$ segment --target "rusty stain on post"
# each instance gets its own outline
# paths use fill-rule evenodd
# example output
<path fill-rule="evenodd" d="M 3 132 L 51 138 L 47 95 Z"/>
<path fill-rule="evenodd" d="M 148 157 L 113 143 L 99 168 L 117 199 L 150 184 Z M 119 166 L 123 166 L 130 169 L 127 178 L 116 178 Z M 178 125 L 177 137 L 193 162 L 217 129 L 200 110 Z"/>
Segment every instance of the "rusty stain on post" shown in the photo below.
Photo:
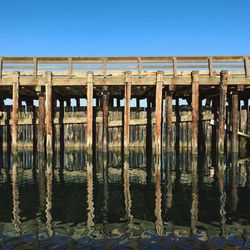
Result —
<path fill-rule="evenodd" d="M 192 89 L 192 154 L 198 154 L 198 131 L 199 113 L 199 73 L 198 71 L 194 71 L 191 73 Z"/>
<path fill-rule="evenodd" d="M 226 111 L 226 107 L 227 91 L 228 73 L 228 71 L 224 70 L 225 71 L 221 71 L 220 78 L 220 93 L 219 112 L 219 118 L 218 137 L 218 149 L 219 153 L 224 153 L 224 147 L 225 129 Z"/>
<path fill-rule="evenodd" d="M 128 150 L 129 146 L 130 130 L 129 128 L 130 124 L 130 109 L 131 91 L 132 73 L 133 72 L 128 71 L 126 72 L 125 73 L 125 95 L 124 114 L 124 154 L 128 154 L 129 153 Z"/>
<path fill-rule="evenodd" d="M 51 155 L 53 152 L 53 147 L 52 143 L 53 139 L 52 118 L 52 74 L 51 72 L 47 72 L 45 73 L 46 83 L 46 147 L 47 155 Z"/>
<path fill-rule="evenodd" d="M 231 109 L 231 114 L 232 132 L 232 136 L 231 149 L 232 153 L 238 153 L 238 138 L 239 120 L 239 101 L 237 88 L 235 91 L 234 89 L 232 94 Z"/>
<path fill-rule="evenodd" d="M 87 75 L 87 147 L 88 153 L 92 153 L 93 139 L 93 72 L 88 72 Z"/>
<path fill-rule="evenodd" d="M 162 96 L 163 78 L 163 73 L 162 71 L 158 71 L 156 75 L 156 90 L 155 101 L 156 105 L 155 112 L 155 144 L 156 154 L 161 154 L 161 150 L 162 130 L 161 128 L 162 124 Z"/>
<path fill-rule="evenodd" d="M 19 87 L 20 73 L 18 72 L 14 72 L 13 84 L 12 93 L 13 104 L 12 109 L 12 151 L 15 155 L 17 152 L 17 146 L 18 128 L 18 121 L 19 103 Z"/>

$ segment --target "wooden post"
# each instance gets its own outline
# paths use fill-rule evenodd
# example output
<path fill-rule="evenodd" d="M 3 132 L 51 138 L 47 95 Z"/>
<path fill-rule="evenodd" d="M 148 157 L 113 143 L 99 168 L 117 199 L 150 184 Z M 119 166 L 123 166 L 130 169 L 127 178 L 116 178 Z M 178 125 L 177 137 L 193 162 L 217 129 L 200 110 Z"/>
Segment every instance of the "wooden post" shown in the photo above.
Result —
<path fill-rule="evenodd" d="M 225 132 L 225 128 L 226 110 L 226 106 L 227 90 L 228 72 L 229 71 L 223 70 L 225 71 L 221 71 L 220 78 L 220 94 L 219 113 L 219 118 L 218 137 L 218 149 L 219 153 L 224 153 L 224 146 Z"/>
<path fill-rule="evenodd" d="M 18 128 L 18 120 L 19 102 L 19 82 L 20 74 L 19 72 L 15 72 L 14 75 L 12 93 L 13 102 L 12 117 L 12 153 L 16 154 L 17 152 L 17 146 Z"/>
<path fill-rule="evenodd" d="M 165 101 L 166 119 L 166 152 L 168 153 L 172 152 L 173 138 L 173 129 L 172 118 L 173 114 L 172 105 L 172 98 L 173 92 L 169 89 L 170 90 L 165 93 Z"/>
<path fill-rule="evenodd" d="M 40 92 L 39 95 L 39 109 L 38 126 L 38 149 L 37 149 L 39 153 L 45 152 L 44 151 L 44 145 L 45 137 L 44 139 L 45 131 L 45 100 L 44 93 Z"/>
<path fill-rule="evenodd" d="M 156 77 L 156 90 L 155 101 L 156 105 L 155 112 L 155 144 L 156 154 L 161 154 L 161 149 L 162 141 L 161 143 L 162 137 L 162 132 L 161 128 L 162 124 L 162 96 L 163 78 L 163 72 L 159 71 L 158 70 Z"/>
<path fill-rule="evenodd" d="M 191 75 L 192 81 L 192 154 L 198 154 L 198 135 L 199 109 L 199 72 L 197 71 L 192 71 Z"/>
<path fill-rule="evenodd" d="M 88 72 L 87 75 L 87 149 L 88 153 L 92 153 L 93 139 L 93 72 Z"/>
<path fill-rule="evenodd" d="M 103 109 L 103 139 L 102 137 L 103 145 L 103 151 L 106 152 L 108 151 L 108 125 L 109 107 L 109 99 L 108 86 L 104 86 L 103 89 L 102 97 Z"/>
<path fill-rule="evenodd" d="M 46 80 L 46 147 L 47 155 L 51 155 L 53 152 L 53 147 L 52 143 L 53 139 L 52 118 L 52 73 L 50 72 L 46 72 L 45 76 Z"/>
<path fill-rule="evenodd" d="M 124 113 L 124 154 L 128 154 L 129 153 L 128 148 L 129 148 L 130 128 L 129 130 L 130 122 L 130 109 L 131 91 L 132 74 L 130 71 L 126 71 L 128 72 L 125 72 L 125 94 Z"/>
<path fill-rule="evenodd" d="M 239 104 L 238 91 L 236 90 L 234 90 L 232 94 L 231 109 L 231 115 L 232 133 L 231 151 L 233 153 L 238 153 L 238 137 L 239 119 Z"/>

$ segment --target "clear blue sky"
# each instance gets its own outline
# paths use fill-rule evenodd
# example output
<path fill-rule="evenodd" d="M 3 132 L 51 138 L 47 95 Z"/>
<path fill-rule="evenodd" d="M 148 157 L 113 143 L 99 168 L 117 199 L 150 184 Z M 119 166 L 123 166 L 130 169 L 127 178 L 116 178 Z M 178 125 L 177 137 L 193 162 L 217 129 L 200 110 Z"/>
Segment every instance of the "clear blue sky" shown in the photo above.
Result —
<path fill-rule="evenodd" d="M 70 0 L 64 1 L 50 0 L 1 0 L 0 7 L 0 21 L 1 25 L 0 38 L 0 56 L 104 56 L 129 55 L 250 55 L 250 49 L 250 0 L 245 0 L 216 0 L 197 1 L 191 0 L 170 0 L 126 0 L 122 1 L 116 0 Z"/>

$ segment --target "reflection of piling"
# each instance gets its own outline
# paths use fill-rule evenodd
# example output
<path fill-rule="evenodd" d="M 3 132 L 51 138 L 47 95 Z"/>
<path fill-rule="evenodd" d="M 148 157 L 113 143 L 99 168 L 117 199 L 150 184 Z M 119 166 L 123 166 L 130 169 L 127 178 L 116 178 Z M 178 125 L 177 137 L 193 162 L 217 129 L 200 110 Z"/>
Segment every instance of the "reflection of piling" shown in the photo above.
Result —
<path fill-rule="evenodd" d="M 13 216 L 13 221 L 14 227 L 18 235 L 22 234 L 21 233 L 21 224 L 20 211 L 21 213 L 19 206 L 19 198 L 18 181 L 18 173 L 17 166 L 17 162 L 16 158 L 13 162 L 12 169 L 12 186 L 13 204 L 13 212 L 12 210 Z"/>
<path fill-rule="evenodd" d="M 160 155 L 156 155 L 155 164 L 155 211 L 156 223 L 155 221 L 156 227 L 156 232 L 159 236 L 163 235 L 163 228 L 162 211 L 162 207 L 161 205 L 162 201 L 161 182 L 161 157 Z"/>
<path fill-rule="evenodd" d="M 231 158 L 230 175 L 230 180 L 231 198 L 231 210 L 233 211 L 237 211 L 238 202 L 239 198 L 238 199 L 237 175 L 238 155 L 232 153 Z"/>
<path fill-rule="evenodd" d="M 125 204 L 126 218 L 128 222 L 128 224 L 132 223 L 133 216 L 131 214 L 131 208 L 132 204 L 130 192 L 129 172 L 129 160 L 128 155 L 125 155 L 124 158 L 124 167 L 123 172 L 124 186 L 124 190 Z"/>
<path fill-rule="evenodd" d="M 94 209 L 93 192 L 93 171 L 92 156 L 88 154 L 87 159 L 88 157 L 87 162 L 87 208 L 88 214 L 87 223 L 87 227 L 89 231 L 89 233 L 90 235 L 93 230 L 94 226 Z"/>
<path fill-rule="evenodd" d="M 198 187 L 197 182 L 198 184 L 197 166 L 198 161 L 197 157 L 193 156 L 192 159 L 192 168 L 191 172 L 192 176 L 192 203 L 190 213 L 191 211 L 191 233 L 192 235 L 196 234 L 196 226 L 198 219 Z"/>
<path fill-rule="evenodd" d="M 223 155 L 219 155 L 218 158 L 218 166 L 217 173 L 219 192 L 219 197 L 220 209 L 219 211 L 221 219 L 220 220 L 220 227 L 221 231 L 220 236 L 224 237 L 225 235 L 226 212 L 225 208 L 226 200 L 226 194 L 224 184 L 224 160 Z"/>
<path fill-rule="evenodd" d="M 52 217 L 51 213 L 52 207 L 52 181 L 53 177 L 52 166 L 52 159 L 49 157 L 48 156 L 47 163 L 46 173 L 47 187 L 46 204 L 46 208 L 45 212 L 46 216 L 46 228 L 48 237 L 52 237 L 54 233 L 53 231 L 52 224 Z"/>

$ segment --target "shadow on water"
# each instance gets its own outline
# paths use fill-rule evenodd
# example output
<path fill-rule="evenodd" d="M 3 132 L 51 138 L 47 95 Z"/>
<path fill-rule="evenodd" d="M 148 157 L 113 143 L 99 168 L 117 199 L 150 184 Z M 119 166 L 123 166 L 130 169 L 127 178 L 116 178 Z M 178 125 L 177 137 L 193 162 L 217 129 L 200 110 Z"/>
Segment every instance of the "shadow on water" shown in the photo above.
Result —
<path fill-rule="evenodd" d="M 60 148 L 60 157 L 48 157 L 46 162 L 43 155 L 36 155 L 37 162 L 35 167 L 31 151 L 19 152 L 18 157 L 12 157 L 11 169 L 3 168 L 0 185 L 0 199 L 6 202 L 0 204 L 0 244 L 3 249 L 8 249 L 14 247 L 25 249 L 31 248 L 55 248 L 64 249 L 68 247 L 83 249 L 89 247 L 95 248 L 101 246 L 107 249 L 121 247 L 136 249 L 148 248 L 154 246 L 163 249 L 212 249 L 238 249 L 243 246 L 246 250 L 250 246 L 249 237 L 250 206 L 248 201 L 250 181 L 249 159 L 239 159 L 235 155 L 231 155 L 226 162 L 224 157 L 218 157 L 212 161 L 210 152 L 204 152 L 197 157 L 193 156 L 186 150 L 178 150 L 179 157 L 174 153 L 159 155 L 152 155 L 151 144 L 148 149 L 132 150 L 124 158 L 119 150 L 107 152 L 98 152 L 94 155 L 88 155 L 85 151 L 65 148 Z M 9 165 L 5 150 L 3 156 L 3 164 Z M 189 160 L 177 160 L 176 157 Z"/>

